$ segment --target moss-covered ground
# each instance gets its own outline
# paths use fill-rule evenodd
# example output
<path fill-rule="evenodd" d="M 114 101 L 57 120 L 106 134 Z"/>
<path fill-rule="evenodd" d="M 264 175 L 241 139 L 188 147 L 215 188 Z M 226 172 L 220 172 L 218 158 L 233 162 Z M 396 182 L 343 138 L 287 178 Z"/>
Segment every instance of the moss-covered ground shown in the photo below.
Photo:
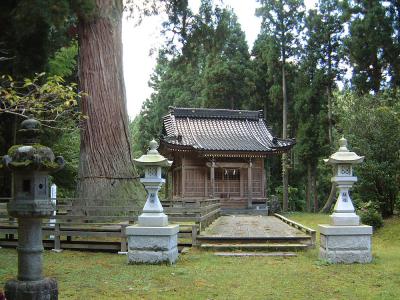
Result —
<path fill-rule="evenodd" d="M 59 280 L 59 299 L 400 299 L 400 216 L 385 220 L 385 226 L 373 235 L 373 260 L 372 264 L 331 265 L 317 259 L 318 249 L 298 253 L 298 257 L 218 257 L 209 252 L 204 252 L 194 249 L 182 256 L 175 266 L 127 265 L 125 256 L 114 254 L 88 252 L 66 251 L 61 253 L 45 252 L 45 274 Z M 14 277 L 17 271 L 17 258 L 16 251 L 11 249 L 0 249 L 0 290 L 6 280 Z M 289 217 L 312 228 L 316 228 L 318 223 L 328 223 L 328 216 L 309 214 L 290 214 Z"/>

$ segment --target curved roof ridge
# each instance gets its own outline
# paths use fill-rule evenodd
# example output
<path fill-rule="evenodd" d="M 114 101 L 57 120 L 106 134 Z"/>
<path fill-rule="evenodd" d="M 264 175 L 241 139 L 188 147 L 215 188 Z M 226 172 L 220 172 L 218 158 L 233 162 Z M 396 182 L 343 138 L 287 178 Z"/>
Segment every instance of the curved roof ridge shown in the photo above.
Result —
<path fill-rule="evenodd" d="M 246 120 L 246 126 L 253 137 L 254 137 L 257 142 L 268 149 L 269 149 L 271 148 L 267 145 L 266 145 L 256 136 L 251 128 L 248 127 L 250 127 L 249 122 L 250 121 Z"/>
<path fill-rule="evenodd" d="M 193 133 L 193 127 L 192 129 L 191 119 L 190 121 L 189 117 L 187 117 L 188 124 L 190 133 L 193 139 L 197 144 L 199 146 L 201 147 L 199 148 L 203 148 L 203 147 L 199 141 L 197 139 Z"/>
<path fill-rule="evenodd" d="M 220 109 L 200 108 L 170 108 L 170 114 L 176 117 L 181 117 L 204 118 L 212 118 L 235 119 L 249 119 L 256 120 L 263 116 L 261 111 L 243 110 Z"/>

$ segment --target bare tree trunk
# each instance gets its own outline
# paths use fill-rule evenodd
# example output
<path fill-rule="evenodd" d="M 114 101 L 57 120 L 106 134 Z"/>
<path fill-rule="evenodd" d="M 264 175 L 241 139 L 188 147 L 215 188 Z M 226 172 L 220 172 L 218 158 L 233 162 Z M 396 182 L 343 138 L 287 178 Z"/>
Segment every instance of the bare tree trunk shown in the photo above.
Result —
<path fill-rule="evenodd" d="M 330 212 L 331 208 L 334 203 L 336 199 L 336 184 L 333 182 L 332 181 L 331 190 L 329 196 L 325 204 L 321 210 L 319 211 L 322 213 L 326 213 Z"/>
<path fill-rule="evenodd" d="M 318 210 L 318 202 L 317 185 L 317 170 L 316 166 L 313 166 L 312 169 L 312 190 L 314 203 L 313 212 L 317 212 Z"/>
<path fill-rule="evenodd" d="M 309 163 L 307 163 L 307 179 L 306 196 L 306 208 L 307 212 L 310 212 L 311 210 L 311 196 L 312 186 L 311 169 L 311 164 Z"/>
<path fill-rule="evenodd" d="M 95 7 L 89 19 L 80 15 L 78 28 L 79 40 L 79 89 L 88 94 L 82 100 L 81 108 L 83 113 L 88 119 L 84 121 L 81 136 L 79 176 L 77 191 L 78 197 L 87 198 L 99 197 L 104 198 L 115 196 L 121 197 L 121 186 L 133 178 L 133 170 L 129 140 L 125 88 L 124 84 L 122 54 L 122 17 L 123 7 L 122 0 L 95 0 Z"/>
<path fill-rule="evenodd" d="M 282 172 L 283 194 L 283 210 L 284 212 L 288 210 L 288 162 L 287 153 L 282 154 Z M 282 71 L 282 81 L 283 103 L 283 131 L 282 138 L 285 139 L 287 138 L 287 92 L 286 85 L 285 66 L 285 62 L 284 55 L 286 54 L 283 54 Z"/>
<path fill-rule="evenodd" d="M 329 51 L 328 52 L 328 76 L 329 80 L 328 81 L 327 93 L 328 101 L 328 132 L 330 147 L 332 147 L 333 143 L 333 135 L 332 131 L 333 127 L 332 116 L 332 86 L 333 82 L 332 75 L 332 50 L 331 39 L 329 39 L 328 46 Z"/>
<path fill-rule="evenodd" d="M 327 92 L 328 108 L 328 134 L 330 146 L 332 147 L 333 143 L 333 135 L 332 130 L 333 126 L 332 121 L 332 105 L 331 90 L 329 87 Z"/>

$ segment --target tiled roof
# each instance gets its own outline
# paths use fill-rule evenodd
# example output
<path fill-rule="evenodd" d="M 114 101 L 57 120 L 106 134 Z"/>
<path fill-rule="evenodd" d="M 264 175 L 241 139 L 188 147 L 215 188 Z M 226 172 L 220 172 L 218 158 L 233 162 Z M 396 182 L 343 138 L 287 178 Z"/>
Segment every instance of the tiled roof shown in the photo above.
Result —
<path fill-rule="evenodd" d="M 294 140 L 289 139 L 285 140 L 273 137 L 263 117 L 262 111 L 231 110 L 223 109 L 175 108 L 171 106 L 169 114 L 164 117 L 164 135 L 162 142 L 167 148 L 174 149 L 183 149 L 210 152 L 217 151 L 222 152 L 226 151 L 231 152 L 254 152 L 267 154 L 268 153 L 281 152 L 289 149 L 295 144 Z"/>

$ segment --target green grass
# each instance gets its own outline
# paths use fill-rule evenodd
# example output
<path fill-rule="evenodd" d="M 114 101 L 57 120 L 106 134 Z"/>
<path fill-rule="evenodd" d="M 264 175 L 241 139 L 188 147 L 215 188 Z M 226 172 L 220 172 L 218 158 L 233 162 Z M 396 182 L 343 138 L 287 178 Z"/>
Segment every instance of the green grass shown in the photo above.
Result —
<path fill-rule="evenodd" d="M 373 253 L 374 259 L 371 264 L 331 265 L 317 259 L 318 253 L 317 249 L 299 253 L 297 257 L 285 258 L 261 257 L 216 257 L 212 253 L 195 250 L 181 256 L 179 261 L 175 266 L 127 265 L 125 256 L 101 253 L 65 251 L 59 254 L 45 251 L 45 274 L 59 280 L 59 299 L 400 299 L 400 217 L 385 220 L 385 226 L 373 235 Z M 15 277 L 17 259 L 15 250 L 7 249 L 0 249 L 0 287 L 4 286 L 5 280 Z M 327 215 L 301 214 L 291 214 L 287 216 L 312 228 L 316 228 L 318 223 L 328 223 Z"/>

